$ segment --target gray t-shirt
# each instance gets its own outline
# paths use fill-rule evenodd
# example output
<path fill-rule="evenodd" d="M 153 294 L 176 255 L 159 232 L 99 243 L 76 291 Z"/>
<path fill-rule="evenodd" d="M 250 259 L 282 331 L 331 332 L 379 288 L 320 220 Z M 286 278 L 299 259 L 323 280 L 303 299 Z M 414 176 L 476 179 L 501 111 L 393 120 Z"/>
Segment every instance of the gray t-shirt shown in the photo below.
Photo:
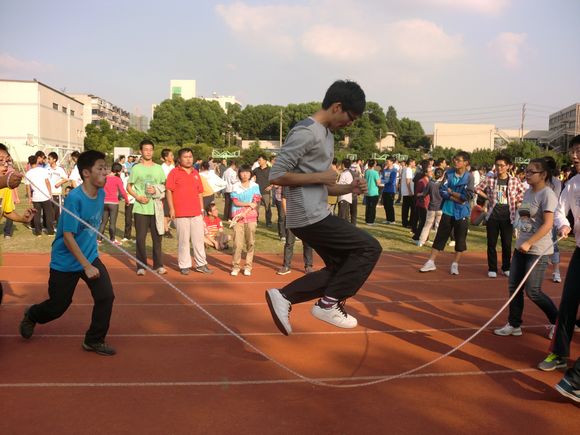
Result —
<path fill-rule="evenodd" d="M 313 173 L 326 171 L 330 168 L 334 153 L 334 137 L 331 131 L 310 117 L 299 122 L 289 133 L 287 138 L 270 171 L 270 181 L 289 173 Z M 328 193 L 326 185 L 318 184 L 300 186 L 289 186 L 286 193 L 287 203 L 286 224 L 287 228 L 299 228 L 319 222 L 330 214 L 327 203 Z"/>
<path fill-rule="evenodd" d="M 515 226 L 519 233 L 516 243 L 516 250 L 535 233 L 544 222 L 544 212 L 554 212 L 558 204 L 558 200 L 553 190 L 546 186 L 545 188 L 535 193 L 530 187 L 524 194 L 522 203 L 518 211 L 519 218 Z M 532 246 L 528 253 L 535 255 L 550 255 L 553 253 L 552 238 L 552 232 L 550 231 Z"/>

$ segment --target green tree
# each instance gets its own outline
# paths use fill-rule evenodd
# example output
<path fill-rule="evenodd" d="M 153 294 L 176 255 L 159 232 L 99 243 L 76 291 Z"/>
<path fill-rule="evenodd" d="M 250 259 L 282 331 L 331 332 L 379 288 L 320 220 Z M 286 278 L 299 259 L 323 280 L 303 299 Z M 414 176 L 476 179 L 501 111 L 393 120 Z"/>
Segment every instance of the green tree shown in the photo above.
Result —
<path fill-rule="evenodd" d="M 88 124 L 85 129 L 86 135 L 84 141 L 85 150 L 94 150 L 102 152 L 106 154 L 111 154 L 118 138 L 118 133 L 112 129 L 109 123 L 105 120 L 101 120 L 96 124 Z"/>
<path fill-rule="evenodd" d="M 424 138 L 425 134 L 421 124 L 417 121 L 405 117 L 400 120 L 400 129 L 401 129 L 399 138 L 404 145 L 408 148 L 416 148 L 422 146 L 425 142 Z"/>
<path fill-rule="evenodd" d="M 387 112 L 385 117 L 387 126 L 389 132 L 393 132 L 399 137 L 401 133 L 401 129 L 400 122 L 397 116 L 397 112 L 393 106 L 388 106 Z"/>
<path fill-rule="evenodd" d="M 267 105 L 256 105 L 258 106 L 247 105 L 241 112 L 239 118 L 239 132 L 243 139 L 250 139 L 275 140 L 279 138 L 279 127 L 281 106 Z"/>

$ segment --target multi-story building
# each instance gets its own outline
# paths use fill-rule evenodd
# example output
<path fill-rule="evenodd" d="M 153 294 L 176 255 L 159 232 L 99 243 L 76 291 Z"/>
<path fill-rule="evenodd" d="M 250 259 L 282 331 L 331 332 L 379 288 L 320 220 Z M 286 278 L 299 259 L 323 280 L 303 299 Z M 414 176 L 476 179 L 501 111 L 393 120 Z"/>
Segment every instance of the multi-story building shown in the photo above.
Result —
<path fill-rule="evenodd" d="M 567 151 L 569 143 L 572 137 L 580 134 L 580 102 L 569 106 L 554 113 L 549 116 L 549 134 L 548 138 L 550 142 L 550 146 L 556 150 Z"/>
<path fill-rule="evenodd" d="M 61 157 L 75 150 L 83 151 L 85 133 L 83 119 L 83 103 L 70 96 L 36 80 L 29 81 L 23 80 L 0 80 L 0 142 L 4 143 L 9 146 L 14 159 L 23 162 L 31 155 L 40 150 L 45 152 L 56 151 Z"/>
<path fill-rule="evenodd" d="M 135 115 L 131 114 L 130 117 L 130 127 L 131 127 L 139 131 L 146 132 L 149 128 L 149 119 L 147 116 L 141 115 Z"/>
<path fill-rule="evenodd" d="M 170 80 L 170 89 L 169 98 L 171 99 L 176 97 L 180 97 L 186 100 L 193 98 L 196 98 L 196 80 Z"/>
<path fill-rule="evenodd" d="M 130 125 L 130 113 L 118 106 L 103 99 L 103 98 L 90 94 L 68 94 L 72 97 L 84 104 L 83 118 L 85 125 L 94 124 L 98 124 L 101 120 L 105 120 L 110 124 L 112 128 L 118 131 L 127 131 Z"/>

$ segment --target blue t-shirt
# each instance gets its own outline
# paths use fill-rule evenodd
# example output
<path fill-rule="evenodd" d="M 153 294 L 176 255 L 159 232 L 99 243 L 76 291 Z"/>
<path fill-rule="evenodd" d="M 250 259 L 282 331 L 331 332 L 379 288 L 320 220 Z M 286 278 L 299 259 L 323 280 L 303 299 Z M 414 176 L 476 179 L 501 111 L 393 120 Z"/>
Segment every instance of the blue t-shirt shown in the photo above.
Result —
<path fill-rule="evenodd" d="M 379 190 L 377 184 L 378 179 L 379 181 L 379 173 L 373 168 L 371 168 L 366 171 L 364 176 L 367 183 L 367 190 L 368 188 L 367 196 L 379 196 Z"/>
<path fill-rule="evenodd" d="M 56 237 L 52 245 L 50 268 L 62 272 L 77 272 L 85 270 L 82 266 L 64 244 L 64 232 L 70 232 L 74 234 L 74 238 L 83 254 L 91 264 L 98 257 L 97 246 L 97 233 L 80 222 L 64 210 L 59 218 Z M 76 216 L 79 217 L 93 227 L 99 228 L 103 214 L 105 193 L 103 189 L 99 189 L 96 198 L 91 198 L 86 195 L 81 185 L 71 191 L 64 201 L 64 207 Z"/>
<path fill-rule="evenodd" d="M 394 167 L 390 169 L 386 168 L 382 171 L 382 182 L 384 186 L 383 191 L 389 193 L 396 193 L 397 170 Z"/>

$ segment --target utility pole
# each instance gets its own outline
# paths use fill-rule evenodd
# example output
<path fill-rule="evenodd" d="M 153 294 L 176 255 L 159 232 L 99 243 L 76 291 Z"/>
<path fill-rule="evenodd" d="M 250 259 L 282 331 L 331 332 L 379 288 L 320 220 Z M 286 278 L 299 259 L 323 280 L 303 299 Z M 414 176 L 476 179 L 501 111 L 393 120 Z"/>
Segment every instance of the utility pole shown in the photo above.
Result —
<path fill-rule="evenodd" d="M 523 134 L 524 128 L 525 115 L 526 107 L 526 103 L 524 103 L 522 107 L 521 118 L 520 138 L 520 143 L 524 141 L 523 140 L 524 132 Z"/>
<path fill-rule="evenodd" d="M 280 109 L 280 114 L 279 131 L 279 141 L 280 149 L 282 146 L 282 117 L 283 111 L 284 110 Z"/>

